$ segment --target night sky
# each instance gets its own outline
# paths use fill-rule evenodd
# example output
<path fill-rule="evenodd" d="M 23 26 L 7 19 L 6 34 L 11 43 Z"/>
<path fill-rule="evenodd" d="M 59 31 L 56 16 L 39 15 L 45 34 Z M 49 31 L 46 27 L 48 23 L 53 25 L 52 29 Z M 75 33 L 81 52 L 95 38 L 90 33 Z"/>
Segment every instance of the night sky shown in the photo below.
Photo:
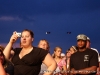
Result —
<path fill-rule="evenodd" d="M 0 41 L 1 45 L 6 45 L 7 42 L 8 44 L 11 34 L 12 36 L 13 31 L 17 31 L 20 32 L 25 29 L 30 29 L 34 32 L 35 36 L 33 44 L 36 47 L 40 39 L 47 39 L 50 44 L 50 50 L 52 54 L 54 47 L 58 46 L 62 47 L 64 53 L 67 49 L 69 49 L 72 45 L 76 45 L 76 36 L 79 34 L 84 34 L 88 36 L 91 40 L 91 47 L 98 49 L 99 53 L 100 51 L 100 33 L 99 35 L 100 29 L 100 0 L 0 0 L 0 37 Z M 14 47 L 17 47 L 19 44 L 19 39 L 14 45 Z M 46 32 L 51 32 L 50 34 L 46 34 Z M 71 32 L 71 34 L 67 34 L 67 32 Z"/>

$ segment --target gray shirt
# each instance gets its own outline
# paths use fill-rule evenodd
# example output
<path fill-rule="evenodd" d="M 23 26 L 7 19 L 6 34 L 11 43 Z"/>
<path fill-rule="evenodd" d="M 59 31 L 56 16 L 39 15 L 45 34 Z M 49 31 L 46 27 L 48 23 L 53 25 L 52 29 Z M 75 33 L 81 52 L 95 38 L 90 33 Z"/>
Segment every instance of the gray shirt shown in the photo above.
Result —
<path fill-rule="evenodd" d="M 47 67 L 43 62 L 41 66 L 41 70 L 39 74 L 39 75 L 43 75 L 45 73 L 43 72 L 47 70 Z"/>

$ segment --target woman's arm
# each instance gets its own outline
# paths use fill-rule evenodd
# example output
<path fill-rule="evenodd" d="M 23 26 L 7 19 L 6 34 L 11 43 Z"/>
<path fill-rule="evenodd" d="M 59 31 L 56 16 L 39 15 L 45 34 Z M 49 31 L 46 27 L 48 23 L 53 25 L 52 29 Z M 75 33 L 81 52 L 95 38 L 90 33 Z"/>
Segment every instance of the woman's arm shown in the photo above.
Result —
<path fill-rule="evenodd" d="M 67 75 L 67 66 L 65 65 L 63 65 L 63 75 Z"/>
<path fill-rule="evenodd" d="M 8 43 L 3 52 L 5 56 L 6 59 L 9 59 L 10 55 L 10 52 L 14 42 L 17 40 L 18 36 L 16 33 L 17 32 L 14 32 L 10 39 L 9 43 Z"/>
<path fill-rule="evenodd" d="M 49 53 L 48 53 L 45 58 L 43 62 L 48 68 L 47 71 L 42 75 L 52 75 L 55 70 L 57 66 L 57 65 L 55 61 Z"/>
<path fill-rule="evenodd" d="M 3 52 L 5 56 L 6 59 L 9 59 L 10 57 L 10 55 L 11 51 L 10 53 L 13 43 L 9 42 L 5 48 Z"/>

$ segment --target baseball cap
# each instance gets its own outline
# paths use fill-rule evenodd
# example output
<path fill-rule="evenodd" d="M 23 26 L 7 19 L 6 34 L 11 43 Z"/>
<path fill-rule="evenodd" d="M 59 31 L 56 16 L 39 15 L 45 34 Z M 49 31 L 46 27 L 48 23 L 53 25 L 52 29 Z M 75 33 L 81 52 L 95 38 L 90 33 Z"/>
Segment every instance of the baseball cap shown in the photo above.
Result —
<path fill-rule="evenodd" d="M 90 38 L 88 36 L 87 39 L 88 40 L 90 41 Z"/>
<path fill-rule="evenodd" d="M 83 41 L 87 40 L 87 36 L 83 34 L 80 34 L 77 36 L 77 40 L 85 40 Z"/>

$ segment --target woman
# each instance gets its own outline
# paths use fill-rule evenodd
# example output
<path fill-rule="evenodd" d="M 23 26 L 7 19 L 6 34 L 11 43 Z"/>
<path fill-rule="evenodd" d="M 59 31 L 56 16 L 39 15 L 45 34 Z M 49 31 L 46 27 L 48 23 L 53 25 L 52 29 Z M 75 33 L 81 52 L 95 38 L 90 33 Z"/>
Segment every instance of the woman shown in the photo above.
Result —
<path fill-rule="evenodd" d="M 47 65 L 48 69 L 46 70 L 49 70 L 45 72 L 44 75 L 51 75 L 53 71 L 54 71 L 56 67 L 56 63 L 48 52 L 49 51 L 44 50 L 40 48 L 34 47 L 33 48 L 32 43 L 34 39 L 34 35 L 32 31 L 27 29 L 26 29 L 22 31 L 21 36 L 21 42 L 22 48 L 16 48 L 14 56 L 13 55 L 12 61 L 14 65 L 14 75 L 37 75 L 39 74 L 42 62 Z M 10 40 L 4 51 L 4 53 L 6 56 L 6 58 L 9 58 L 11 48 L 15 41 L 18 39 L 18 34 L 17 36 L 16 32 L 14 32 L 10 39 Z M 51 72 L 48 72 L 49 71 Z"/>
<path fill-rule="evenodd" d="M 13 75 L 14 73 L 14 68 L 11 62 L 5 59 L 5 57 L 1 49 L 0 50 L 0 75 L 4 75 L 2 74 L 7 75 Z"/>
<path fill-rule="evenodd" d="M 39 41 L 38 47 L 48 51 L 49 52 L 50 47 L 48 41 L 44 39 L 43 39 Z M 43 75 L 43 74 L 47 69 L 47 67 L 43 62 L 41 66 L 41 70 L 39 74 L 39 75 Z"/>
<path fill-rule="evenodd" d="M 53 58 L 54 58 L 57 64 L 57 67 L 55 71 L 54 75 L 66 75 L 67 73 L 66 74 L 67 71 L 65 59 L 64 61 L 61 57 L 62 48 L 58 47 L 55 47 L 54 52 Z"/>
<path fill-rule="evenodd" d="M 70 59 L 71 55 L 75 53 L 76 51 L 77 53 L 78 48 L 75 46 L 71 46 L 70 49 L 69 48 L 66 52 L 66 59 L 67 57 L 66 61 L 67 65 L 67 70 L 70 71 Z M 69 75 L 69 72 L 68 73 Z"/>
<path fill-rule="evenodd" d="M 99 67 L 97 69 L 97 75 L 100 75 L 100 53 L 99 55 Z"/>
<path fill-rule="evenodd" d="M 70 50 L 69 48 L 66 52 L 66 59 L 67 67 L 67 71 L 71 70 L 70 69 L 70 61 L 71 53 L 69 52 Z"/>
<path fill-rule="evenodd" d="M 50 47 L 48 41 L 44 39 L 43 39 L 39 41 L 38 46 L 38 47 L 49 51 Z"/>
<path fill-rule="evenodd" d="M 1 50 L 0 51 L 0 75 L 7 75 L 5 71 L 3 66 L 4 60 L 4 56 Z"/>
<path fill-rule="evenodd" d="M 78 49 L 77 46 L 71 46 L 69 51 L 72 55 L 73 54 L 76 52 L 77 52 Z"/>

